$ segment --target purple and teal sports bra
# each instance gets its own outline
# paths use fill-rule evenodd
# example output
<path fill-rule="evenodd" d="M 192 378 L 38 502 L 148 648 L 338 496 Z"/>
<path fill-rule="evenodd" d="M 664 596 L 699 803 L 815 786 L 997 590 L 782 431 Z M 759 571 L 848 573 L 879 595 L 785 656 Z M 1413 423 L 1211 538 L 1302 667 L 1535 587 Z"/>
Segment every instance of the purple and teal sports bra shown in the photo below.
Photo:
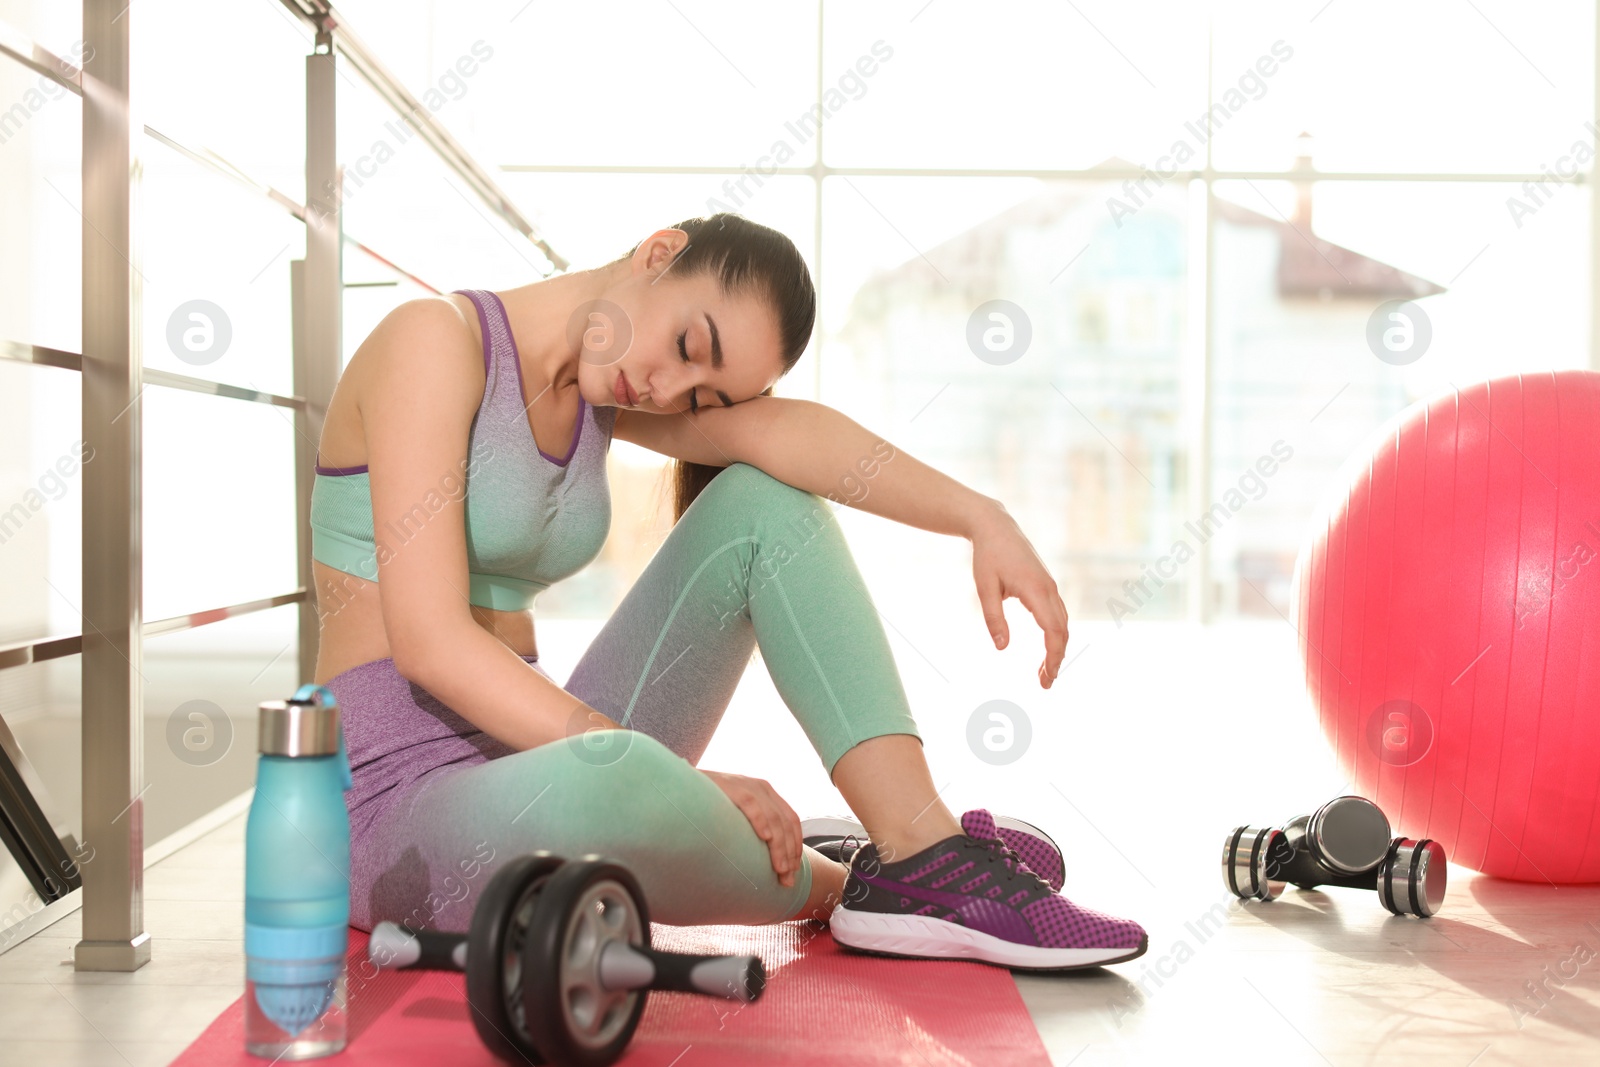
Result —
<path fill-rule="evenodd" d="M 484 397 L 470 427 L 468 455 L 461 476 L 448 475 L 406 515 L 387 521 L 386 550 L 396 550 L 454 496 L 465 494 L 465 527 L 471 604 L 490 609 L 512 611 L 532 609 L 537 593 L 583 569 L 599 555 L 610 529 L 611 511 L 606 464 L 617 408 L 593 408 L 582 399 L 573 439 L 564 457 L 550 456 L 538 448 L 528 420 L 518 353 L 501 300 L 487 290 L 460 290 L 477 308 L 484 345 L 486 384 Z M 368 467 L 336 468 L 322 467 L 318 459 L 311 498 L 312 558 L 329 566 L 376 582 L 378 574 Z"/>

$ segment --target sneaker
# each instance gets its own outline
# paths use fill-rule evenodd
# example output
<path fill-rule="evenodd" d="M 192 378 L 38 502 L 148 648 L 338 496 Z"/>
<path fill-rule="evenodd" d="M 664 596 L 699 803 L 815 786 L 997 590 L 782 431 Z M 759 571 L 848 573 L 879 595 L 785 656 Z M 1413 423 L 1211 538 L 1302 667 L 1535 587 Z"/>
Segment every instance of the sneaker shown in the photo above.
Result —
<path fill-rule="evenodd" d="M 968 835 L 977 837 L 994 836 L 983 832 L 985 827 L 998 832 L 999 839 L 1019 857 L 1028 868 L 1045 879 L 1054 891 L 1060 892 L 1064 884 L 1064 862 L 1062 850 L 1045 831 L 1023 820 L 1007 816 L 991 816 L 983 809 L 974 809 L 961 816 L 961 825 Z M 862 824 L 853 818 L 841 816 L 829 816 L 802 820 L 803 842 L 828 858 L 847 865 L 856 846 L 866 843 L 869 838 Z"/>
<path fill-rule="evenodd" d="M 829 916 L 835 942 L 852 951 L 907 958 L 968 959 L 1018 970 L 1061 971 L 1124 962 L 1145 954 L 1149 937 L 1139 924 L 1077 905 L 1059 895 L 1002 842 L 987 811 L 967 813 L 978 832 L 949 837 L 906 859 L 885 864 L 870 841 L 854 851 L 842 901 Z"/>

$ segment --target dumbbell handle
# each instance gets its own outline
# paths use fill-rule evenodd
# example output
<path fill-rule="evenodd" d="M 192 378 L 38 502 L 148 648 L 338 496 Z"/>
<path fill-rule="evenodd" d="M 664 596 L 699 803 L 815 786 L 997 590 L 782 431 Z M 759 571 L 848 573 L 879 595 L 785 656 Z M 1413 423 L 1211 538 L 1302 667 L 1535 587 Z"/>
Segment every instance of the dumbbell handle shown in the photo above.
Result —
<path fill-rule="evenodd" d="M 1327 886 L 1357 888 L 1371 890 L 1376 888 L 1378 866 L 1354 875 L 1342 875 L 1318 863 L 1303 844 L 1287 857 L 1277 850 L 1267 859 L 1266 874 L 1269 879 L 1304 886 Z"/>
<path fill-rule="evenodd" d="M 704 956 L 669 953 L 613 941 L 601 951 L 600 980 L 607 989 L 651 989 L 700 993 L 751 1003 L 759 998 L 765 984 L 765 970 L 757 956 Z M 381 969 L 416 969 L 466 971 L 468 937 L 458 933 L 407 930 L 391 921 L 375 924 L 368 941 L 368 959 Z"/>

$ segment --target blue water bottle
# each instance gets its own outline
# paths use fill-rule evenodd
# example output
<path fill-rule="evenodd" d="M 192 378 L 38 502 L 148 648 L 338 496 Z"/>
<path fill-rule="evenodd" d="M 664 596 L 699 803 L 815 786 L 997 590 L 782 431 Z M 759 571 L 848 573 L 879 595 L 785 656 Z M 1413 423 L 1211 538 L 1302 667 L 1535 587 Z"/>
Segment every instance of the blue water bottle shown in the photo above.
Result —
<path fill-rule="evenodd" d="M 346 960 L 349 907 L 350 830 L 344 795 L 352 783 L 335 696 L 327 687 L 306 684 L 289 701 L 270 701 L 260 704 L 258 773 L 246 830 L 245 945 L 246 966 L 245 1039 L 248 1054 L 275 1059 L 302 1060 L 338 1053 L 346 1044 Z"/>

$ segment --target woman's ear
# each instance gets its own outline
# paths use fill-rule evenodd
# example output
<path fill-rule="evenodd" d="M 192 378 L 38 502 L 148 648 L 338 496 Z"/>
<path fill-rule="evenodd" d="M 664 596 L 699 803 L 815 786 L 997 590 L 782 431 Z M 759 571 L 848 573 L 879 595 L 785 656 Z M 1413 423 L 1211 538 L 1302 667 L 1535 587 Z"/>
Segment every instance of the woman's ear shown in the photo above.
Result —
<path fill-rule="evenodd" d="M 658 277 L 665 273 L 687 247 L 689 242 L 688 234 L 681 229 L 669 228 L 657 231 L 640 244 L 633 257 L 633 270 L 650 273 Z"/>

